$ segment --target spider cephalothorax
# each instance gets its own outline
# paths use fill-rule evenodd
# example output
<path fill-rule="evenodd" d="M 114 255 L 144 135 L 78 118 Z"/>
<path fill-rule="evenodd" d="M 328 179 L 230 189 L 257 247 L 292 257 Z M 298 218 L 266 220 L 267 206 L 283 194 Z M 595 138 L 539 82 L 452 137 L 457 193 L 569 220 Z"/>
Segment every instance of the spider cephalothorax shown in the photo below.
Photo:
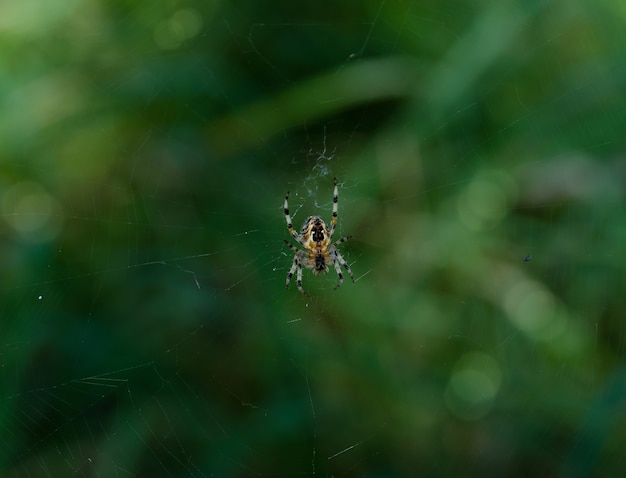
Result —
<path fill-rule="evenodd" d="M 329 265 L 333 264 L 340 280 L 335 289 L 341 286 L 343 282 L 343 276 L 340 265 L 344 267 L 354 283 L 354 277 L 348 264 L 338 251 L 336 246 L 348 240 L 352 236 L 345 236 L 331 244 L 332 237 L 337 223 L 338 211 L 338 190 L 336 178 L 334 181 L 333 208 L 330 230 L 320 216 L 310 216 L 305 222 L 299 235 L 295 230 L 289 213 L 288 202 L 289 192 L 285 195 L 284 211 L 288 229 L 291 235 L 305 250 L 301 250 L 285 240 L 288 246 L 295 252 L 293 263 L 286 280 L 286 287 L 288 287 L 293 275 L 297 274 L 296 284 L 301 293 L 307 295 L 302 286 L 302 266 L 311 269 L 314 275 L 329 272 Z"/>
<path fill-rule="evenodd" d="M 302 237 L 306 240 L 316 243 L 326 242 L 326 246 L 328 243 L 328 239 L 329 234 L 325 222 L 318 216 L 310 216 L 306 221 L 302 229 Z"/>

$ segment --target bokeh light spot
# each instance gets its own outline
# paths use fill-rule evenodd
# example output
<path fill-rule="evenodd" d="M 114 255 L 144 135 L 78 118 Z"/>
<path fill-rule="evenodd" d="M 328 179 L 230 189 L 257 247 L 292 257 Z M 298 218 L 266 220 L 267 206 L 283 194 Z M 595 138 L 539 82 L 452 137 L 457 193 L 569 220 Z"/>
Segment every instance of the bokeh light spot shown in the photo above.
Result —
<path fill-rule="evenodd" d="M 513 286 L 506 296 L 504 302 L 505 309 L 512 322 L 522 331 L 535 340 L 552 340 L 557 338 L 565 332 L 567 321 L 566 312 L 549 291 L 532 281 L 524 281 Z"/>
<path fill-rule="evenodd" d="M 154 39 L 158 47 L 165 50 L 172 50 L 178 48 L 183 42 L 196 36 L 200 31 L 202 27 L 202 17 L 195 9 L 189 8 L 185 8 L 177 11 L 168 19 L 157 24 L 154 30 Z"/>
<path fill-rule="evenodd" d="M 489 355 L 484 353 L 471 353 L 461 357 L 455 366 L 445 393 L 446 404 L 451 412 L 458 417 L 467 420 L 473 420 L 481 418 L 487 414 L 491 407 L 499 389 L 501 381 L 501 372 L 497 361 Z"/>
<path fill-rule="evenodd" d="M 497 223 L 507 215 L 512 200 L 516 195 L 516 189 L 513 182 L 506 174 L 496 171 L 490 171 L 482 174 L 473 180 L 459 197 L 457 205 L 460 219 L 469 229 L 477 231 Z"/>
<path fill-rule="evenodd" d="M 32 182 L 22 182 L 9 187 L 2 197 L 2 210 L 3 216 L 8 225 L 24 238 L 34 242 L 44 242 L 52 239 L 58 234 L 61 228 L 62 220 L 61 205 L 39 185 Z"/>

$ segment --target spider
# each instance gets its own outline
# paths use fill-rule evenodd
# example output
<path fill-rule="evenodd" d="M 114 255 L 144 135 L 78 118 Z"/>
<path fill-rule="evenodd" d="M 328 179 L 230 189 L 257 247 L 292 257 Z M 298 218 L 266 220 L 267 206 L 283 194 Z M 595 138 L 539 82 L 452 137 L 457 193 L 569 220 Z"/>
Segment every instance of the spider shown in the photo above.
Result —
<path fill-rule="evenodd" d="M 350 276 L 353 282 L 355 282 L 353 274 L 348 264 L 337 249 L 337 246 L 349 240 L 352 236 L 345 236 L 331 244 L 337 222 L 338 212 L 338 190 L 336 177 L 334 180 L 333 205 L 330 230 L 320 216 L 309 216 L 303 225 L 301 233 L 295 232 L 289 212 L 288 203 L 289 191 L 285 194 L 284 211 L 289 233 L 305 250 L 301 250 L 286 240 L 284 241 L 295 253 L 292 265 L 287 276 L 285 287 L 288 288 L 293 275 L 297 274 L 296 286 L 303 295 L 310 296 L 302 287 L 302 266 L 312 270 L 314 275 L 329 272 L 329 265 L 333 264 L 338 276 L 338 283 L 334 289 L 340 288 L 344 280 L 340 265 L 344 267 Z"/>

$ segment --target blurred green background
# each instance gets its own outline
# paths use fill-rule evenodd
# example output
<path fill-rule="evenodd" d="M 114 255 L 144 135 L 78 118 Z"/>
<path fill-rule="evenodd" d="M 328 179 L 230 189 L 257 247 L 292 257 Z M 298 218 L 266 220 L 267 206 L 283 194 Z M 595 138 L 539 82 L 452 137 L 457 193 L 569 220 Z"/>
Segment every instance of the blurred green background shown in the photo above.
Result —
<path fill-rule="evenodd" d="M 216 476 L 620 476 L 626 468 L 626 289 L 625 258 L 626 4 L 620 0 L 518 0 L 313 2 L 251 1 L 8 0 L 0 8 L 0 206 L 1 210 L 0 475 L 33 477 Z M 292 260 L 281 203 L 288 189 L 296 228 L 312 213 L 330 220 L 333 176 L 339 179 L 339 234 L 354 237 L 340 248 L 358 278 L 333 291 L 338 277 L 303 274 L 310 299 L 283 285 Z"/>

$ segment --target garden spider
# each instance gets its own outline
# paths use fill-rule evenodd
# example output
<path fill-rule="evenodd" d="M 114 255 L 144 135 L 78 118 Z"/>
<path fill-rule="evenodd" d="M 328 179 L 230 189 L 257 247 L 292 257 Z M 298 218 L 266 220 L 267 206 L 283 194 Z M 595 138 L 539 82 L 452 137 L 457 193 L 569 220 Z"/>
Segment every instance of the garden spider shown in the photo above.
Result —
<path fill-rule="evenodd" d="M 339 288 L 344 280 L 340 265 L 344 267 L 350 276 L 353 282 L 356 282 L 349 266 L 336 247 L 350 239 L 352 236 L 345 236 L 331 244 L 332 237 L 337 223 L 338 211 L 338 190 L 336 177 L 334 180 L 333 205 L 331 225 L 329 230 L 321 216 L 309 216 L 303 225 L 302 232 L 298 233 L 294 230 L 289 212 L 288 203 L 289 191 L 285 194 L 284 211 L 289 233 L 305 250 L 301 250 L 286 240 L 287 246 L 295 252 L 293 262 L 286 279 L 285 287 L 288 288 L 293 275 L 297 273 L 296 285 L 299 291 L 306 296 L 310 295 L 302 288 L 302 266 L 311 269 L 314 275 L 329 272 L 329 265 L 333 263 L 339 279 L 335 289 Z"/>

